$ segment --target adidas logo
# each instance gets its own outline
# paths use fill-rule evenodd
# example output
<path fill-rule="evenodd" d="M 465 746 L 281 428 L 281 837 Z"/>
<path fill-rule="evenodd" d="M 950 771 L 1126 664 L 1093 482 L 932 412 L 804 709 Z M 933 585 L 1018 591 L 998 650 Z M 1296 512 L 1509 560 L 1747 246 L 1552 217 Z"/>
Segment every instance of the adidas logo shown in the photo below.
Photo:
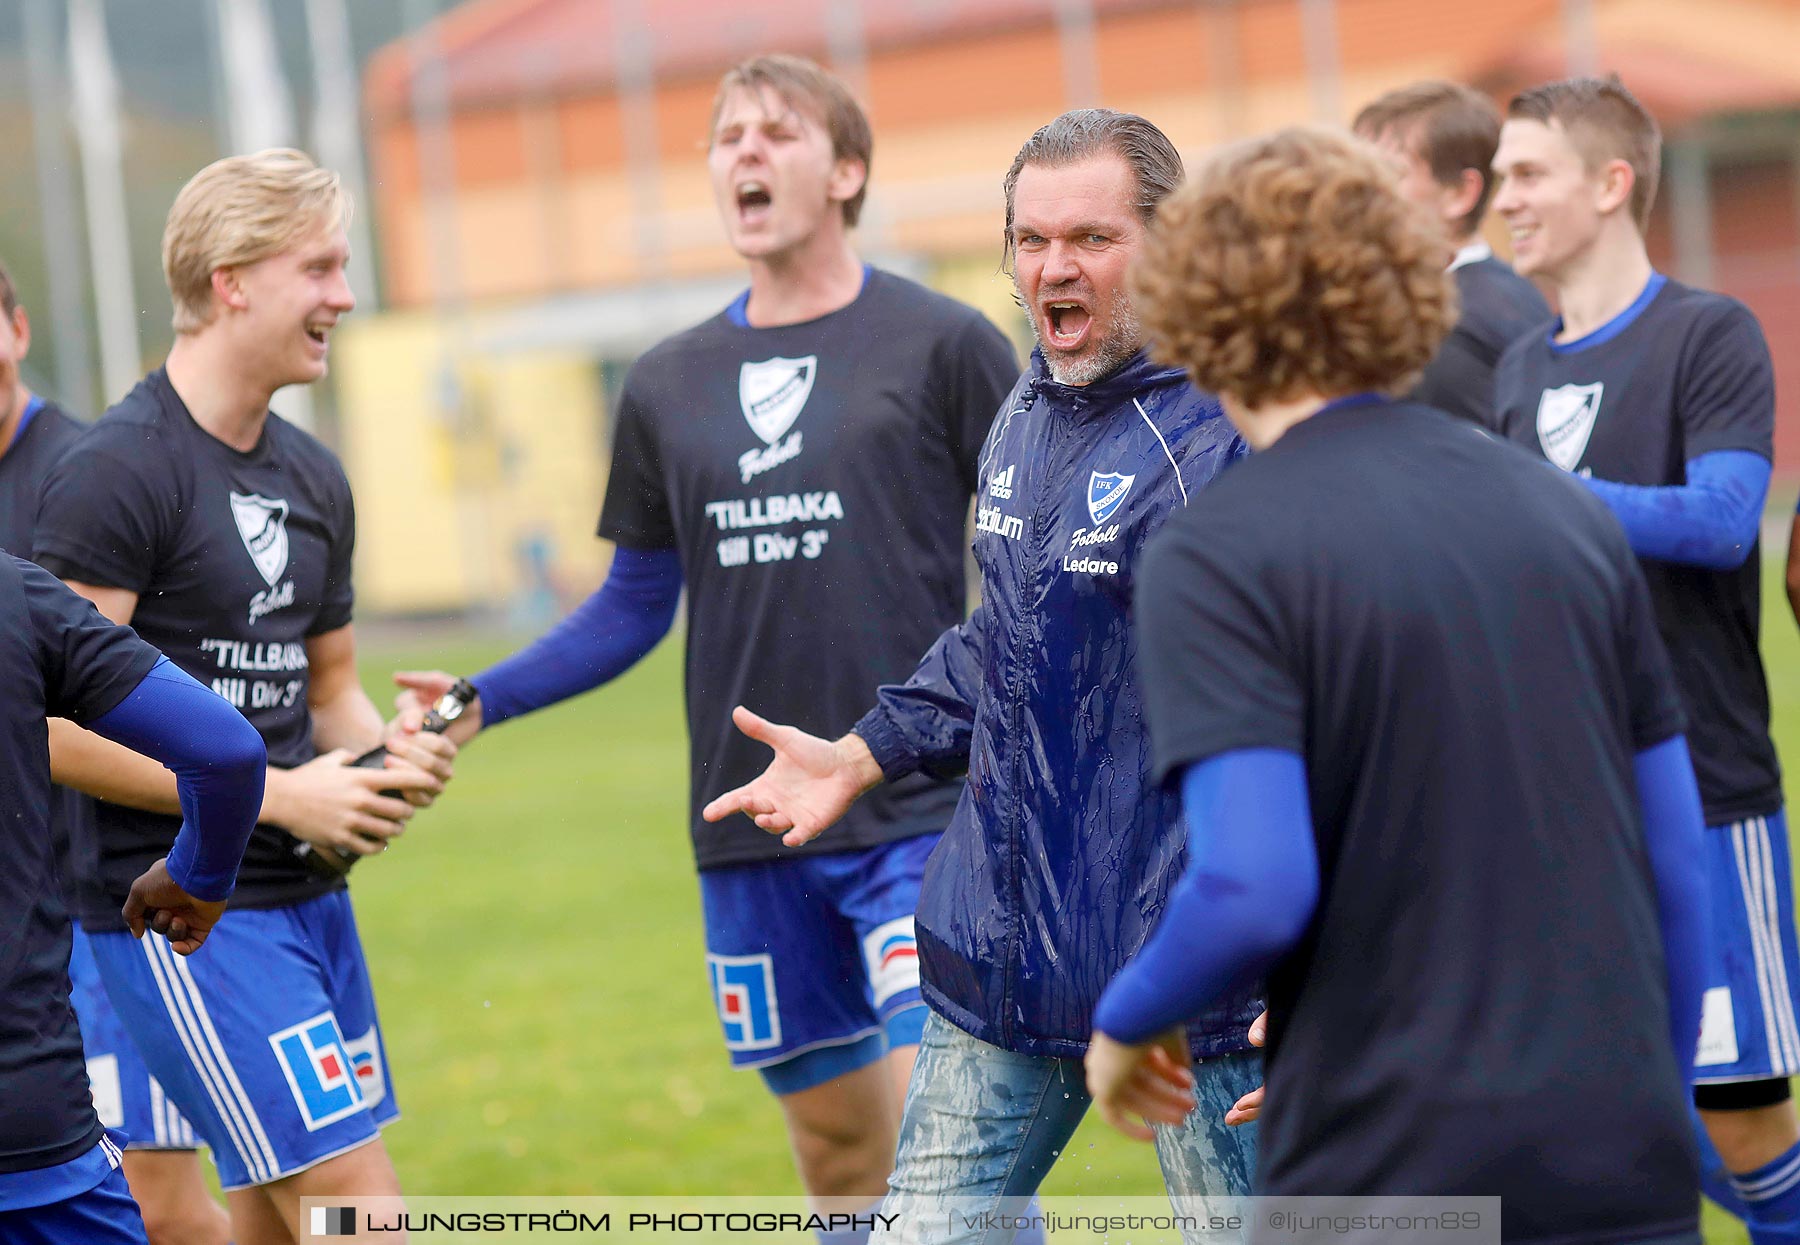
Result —
<path fill-rule="evenodd" d="M 997 499 L 1008 500 L 1012 499 L 1016 465 L 1010 465 L 1002 471 L 994 473 L 990 478 L 988 485 L 988 494 Z"/>

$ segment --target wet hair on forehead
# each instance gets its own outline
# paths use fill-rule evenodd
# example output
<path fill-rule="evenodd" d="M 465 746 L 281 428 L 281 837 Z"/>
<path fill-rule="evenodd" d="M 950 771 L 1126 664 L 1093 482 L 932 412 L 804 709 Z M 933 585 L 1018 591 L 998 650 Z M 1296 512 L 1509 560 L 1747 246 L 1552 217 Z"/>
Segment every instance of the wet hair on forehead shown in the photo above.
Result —
<path fill-rule="evenodd" d="M 1158 127 L 1139 115 L 1102 108 L 1068 111 L 1035 131 L 1021 147 L 1003 181 L 1005 207 L 1003 264 L 1013 256 L 1016 188 L 1021 174 L 1027 166 L 1055 168 L 1076 164 L 1099 156 L 1112 155 L 1122 159 L 1133 176 L 1136 191 L 1131 205 L 1146 224 L 1154 217 L 1157 207 L 1181 182 L 1185 172 L 1181 158 L 1171 141 Z"/>
<path fill-rule="evenodd" d="M 716 93 L 708 129 L 708 144 L 712 142 L 729 98 L 742 92 L 760 100 L 772 93 L 793 113 L 821 126 L 831 141 L 834 159 L 859 161 L 865 169 L 864 185 L 842 205 L 846 226 L 856 226 L 864 205 L 872 161 L 873 137 L 867 115 L 843 82 L 807 58 L 783 54 L 759 56 L 737 64 L 722 77 Z"/>
<path fill-rule="evenodd" d="M 1577 77 L 1546 83 L 1515 95 L 1508 105 L 1507 118 L 1535 121 L 1553 129 L 1560 127 L 1592 173 L 1614 160 L 1623 160 L 1634 172 L 1629 208 L 1640 231 L 1646 228 L 1658 186 L 1661 158 L 1661 135 L 1658 123 L 1615 74 L 1605 78 Z"/>

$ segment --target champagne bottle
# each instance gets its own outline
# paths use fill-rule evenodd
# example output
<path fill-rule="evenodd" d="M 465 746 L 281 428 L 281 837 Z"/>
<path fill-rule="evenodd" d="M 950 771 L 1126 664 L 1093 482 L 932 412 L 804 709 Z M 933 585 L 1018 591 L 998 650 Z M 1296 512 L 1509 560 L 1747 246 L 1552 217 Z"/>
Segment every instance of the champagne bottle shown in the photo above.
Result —
<path fill-rule="evenodd" d="M 334 847 L 297 841 L 292 852 L 315 873 L 323 877 L 336 878 L 346 875 L 359 858 L 359 854 Z M 458 679 L 451 688 L 427 713 L 421 728 L 425 732 L 442 733 L 463 713 L 478 695 L 469 681 Z M 389 753 L 385 745 L 378 745 L 349 763 L 354 767 L 377 769 L 384 768 Z M 379 793 L 389 798 L 404 799 L 403 792 L 390 789 Z"/>

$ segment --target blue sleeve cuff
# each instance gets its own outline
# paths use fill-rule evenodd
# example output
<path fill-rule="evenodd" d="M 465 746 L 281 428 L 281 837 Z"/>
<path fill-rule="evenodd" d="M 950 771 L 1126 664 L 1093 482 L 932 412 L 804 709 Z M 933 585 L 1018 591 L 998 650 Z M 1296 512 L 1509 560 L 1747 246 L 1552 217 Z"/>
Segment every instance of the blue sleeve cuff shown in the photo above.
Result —
<path fill-rule="evenodd" d="M 852 728 L 852 732 L 862 739 L 881 769 L 885 781 L 894 782 L 920 769 L 920 758 L 911 751 L 902 732 L 895 728 L 883 706 L 878 705 L 866 713 Z"/>
<path fill-rule="evenodd" d="M 223 902 L 234 888 L 238 867 L 262 806 L 267 754 L 259 733 L 234 707 L 163 658 L 120 703 L 88 725 L 96 733 L 161 762 L 175 773 L 184 820 L 168 855 L 167 869 L 175 882 L 196 899 Z"/>

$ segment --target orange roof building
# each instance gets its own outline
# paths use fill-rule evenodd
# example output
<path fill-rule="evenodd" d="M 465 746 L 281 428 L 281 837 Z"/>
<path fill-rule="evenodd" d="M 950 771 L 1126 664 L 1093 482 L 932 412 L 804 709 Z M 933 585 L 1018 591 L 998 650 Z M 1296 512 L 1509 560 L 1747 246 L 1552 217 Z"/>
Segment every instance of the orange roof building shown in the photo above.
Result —
<path fill-rule="evenodd" d="M 1025 136 L 1064 108 L 1103 103 L 1154 119 L 1192 160 L 1227 139 L 1295 121 L 1342 123 L 1379 91 L 1427 76 L 1466 80 L 1500 97 L 1584 63 L 1620 73 L 1663 122 L 1668 145 L 1651 251 L 1671 275 L 1740 296 L 1762 317 L 1775 353 L 1781 397 L 1777 465 L 1800 470 L 1800 58 L 1800 0 L 1511 0 L 1505 4 L 1444 5 L 1433 0 L 916 0 L 894 6 L 844 0 L 472 0 L 376 55 L 364 81 L 372 192 L 386 305 L 416 319 L 401 337 L 429 356 L 404 371 L 430 432 L 406 441 L 378 420 L 346 420 L 346 452 L 371 483 L 395 493 L 392 522 L 373 526 L 409 602 L 453 604 L 512 591 L 519 573 L 438 566 L 418 553 L 424 515 L 457 513 L 466 503 L 420 504 L 421 489 L 459 496 L 498 488 L 527 510 L 542 496 L 575 496 L 553 522 L 554 565 L 585 578 L 601 467 L 571 475 L 571 456 L 604 460 L 603 416 L 586 411 L 554 441 L 538 429 L 553 390 L 605 409 L 604 388 L 641 348 L 723 307 L 744 279 L 717 222 L 706 173 L 705 142 L 717 77 L 739 58 L 777 49 L 811 55 L 842 73 L 869 107 L 876 135 L 870 194 L 858 240 L 865 253 L 975 303 L 1022 333 L 1000 264 L 1002 175 Z M 510 395 L 530 389 L 518 359 L 545 350 L 582 363 L 525 410 L 509 411 Z M 398 398 L 391 348 L 365 341 L 364 391 L 344 394 L 345 411 Z M 508 359 L 506 385 L 465 375 L 475 358 Z M 523 538 L 509 528 L 487 561 L 504 569 Z M 463 517 L 453 523 L 467 533 L 495 523 Z M 438 464 L 401 477 L 395 462 Z"/>

